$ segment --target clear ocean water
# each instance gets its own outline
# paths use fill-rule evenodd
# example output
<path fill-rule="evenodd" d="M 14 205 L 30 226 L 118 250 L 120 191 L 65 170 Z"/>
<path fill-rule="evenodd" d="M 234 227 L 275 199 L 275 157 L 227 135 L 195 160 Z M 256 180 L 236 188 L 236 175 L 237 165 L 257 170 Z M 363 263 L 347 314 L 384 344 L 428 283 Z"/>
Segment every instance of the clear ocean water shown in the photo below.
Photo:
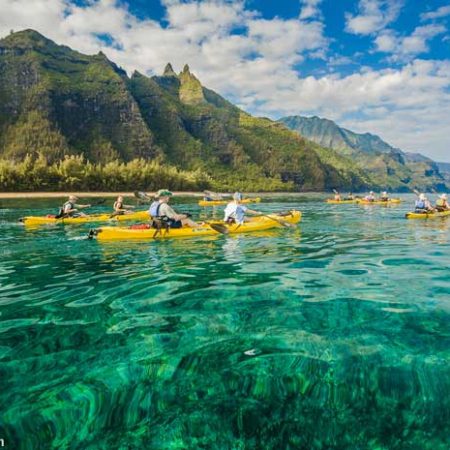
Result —
<path fill-rule="evenodd" d="M 132 243 L 101 243 L 84 239 L 93 224 L 26 229 L 16 221 L 20 216 L 56 212 L 58 200 L 0 200 L 0 437 L 10 449 L 367 449 L 443 450 L 450 448 L 450 218 L 433 221 L 407 221 L 403 217 L 415 197 L 405 195 L 403 204 L 391 207 L 323 204 L 324 194 L 304 195 L 293 198 L 280 198 L 254 207 L 267 212 L 298 208 L 305 215 L 297 230 L 281 229 L 256 234 Z M 221 208 L 200 209 L 193 199 L 176 199 L 176 208 L 203 217 L 221 214 Z"/>

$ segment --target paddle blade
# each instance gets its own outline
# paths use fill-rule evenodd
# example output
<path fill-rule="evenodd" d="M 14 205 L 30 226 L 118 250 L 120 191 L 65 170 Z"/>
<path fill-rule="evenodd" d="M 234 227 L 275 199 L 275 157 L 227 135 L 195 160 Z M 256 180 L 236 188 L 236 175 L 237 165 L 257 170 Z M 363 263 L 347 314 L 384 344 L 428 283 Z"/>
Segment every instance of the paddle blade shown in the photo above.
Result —
<path fill-rule="evenodd" d="M 134 194 L 135 197 L 142 200 L 146 200 L 146 201 L 150 200 L 150 198 L 145 192 L 141 191 L 135 191 Z"/>
<path fill-rule="evenodd" d="M 217 223 L 209 223 L 210 227 L 216 231 L 222 234 L 229 234 L 229 228 L 224 225 Z"/>

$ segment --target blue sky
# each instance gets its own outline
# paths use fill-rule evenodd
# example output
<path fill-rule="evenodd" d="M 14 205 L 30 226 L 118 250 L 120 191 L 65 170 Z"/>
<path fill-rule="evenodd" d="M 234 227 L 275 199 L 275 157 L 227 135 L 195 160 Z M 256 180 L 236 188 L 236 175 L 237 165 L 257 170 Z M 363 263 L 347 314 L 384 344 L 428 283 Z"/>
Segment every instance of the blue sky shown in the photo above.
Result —
<path fill-rule="evenodd" d="M 130 73 L 135 70 L 151 75 L 160 73 L 169 60 L 178 71 L 187 63 L 202 82 L 251 113 L 276 119 L 285 115 L 317 115 L 335 120 L 339 124 L 358 132 L 371 132 L 379 135 L 391 144 L 407 151 L 419 151 L 437 160 L 450 161 L 450 1 L 386 0 L 255 0 L 240 1 L 213 0 L 0 0 L 0 36 L 8 34 L 10 29 L 34 28 L 58 42 L 89 54 L 101 50 Z"/>

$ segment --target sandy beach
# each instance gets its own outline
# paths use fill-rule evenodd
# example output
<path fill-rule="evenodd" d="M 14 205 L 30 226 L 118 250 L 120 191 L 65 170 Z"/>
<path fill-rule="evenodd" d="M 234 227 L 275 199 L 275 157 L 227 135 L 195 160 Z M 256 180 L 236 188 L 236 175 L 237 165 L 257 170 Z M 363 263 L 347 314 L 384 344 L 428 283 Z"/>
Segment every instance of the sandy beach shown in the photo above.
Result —
<path fill-rule="evenodd" d="M 117 197 L 118 195 L 122 195 L 133 198 L 135 197 L 133 192 L 63 192 L 0 192 L 0 199 L 50 198 L 62 198 L 67 197 L 72 194 L 80 198 L 107 197 Z M 245 193 L 245 196 L 257 196 L 266 198 L 271 197 L 289 196 L 296 197 L 300 195 L 304 195 L 307 193 L 293 192 L 275 192 L 269 193 Z M 175 191 L 172 193 L 176 196 L 193 197 L 203 197 L 204 193 L 203 192 L 181 191 Z M 231 197 L 232 193 L 220 193 L 224 198 Z M 152 196 L 152 192 L 147 192 L 148 196 Z"/>

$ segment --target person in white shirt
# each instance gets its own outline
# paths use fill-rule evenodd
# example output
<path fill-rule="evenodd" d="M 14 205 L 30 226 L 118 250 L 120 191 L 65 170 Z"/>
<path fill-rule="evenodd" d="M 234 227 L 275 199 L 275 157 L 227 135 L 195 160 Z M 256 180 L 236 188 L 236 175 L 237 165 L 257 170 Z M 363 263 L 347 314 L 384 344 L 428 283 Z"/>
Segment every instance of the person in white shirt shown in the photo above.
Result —
<path fill-rule="evenodd" d="M 240 224 L 244 223 L 246 219 L 244 214 L 250 214 L 257 215 L 262 214 L 258 211 L 252 210 L 241 204 L 242 196 L 238 191 L 233 195 L 233 199 L 226 207 L 224 213 L 225 213 L 224 218 L 225 223 L 235 223 Z"/>

